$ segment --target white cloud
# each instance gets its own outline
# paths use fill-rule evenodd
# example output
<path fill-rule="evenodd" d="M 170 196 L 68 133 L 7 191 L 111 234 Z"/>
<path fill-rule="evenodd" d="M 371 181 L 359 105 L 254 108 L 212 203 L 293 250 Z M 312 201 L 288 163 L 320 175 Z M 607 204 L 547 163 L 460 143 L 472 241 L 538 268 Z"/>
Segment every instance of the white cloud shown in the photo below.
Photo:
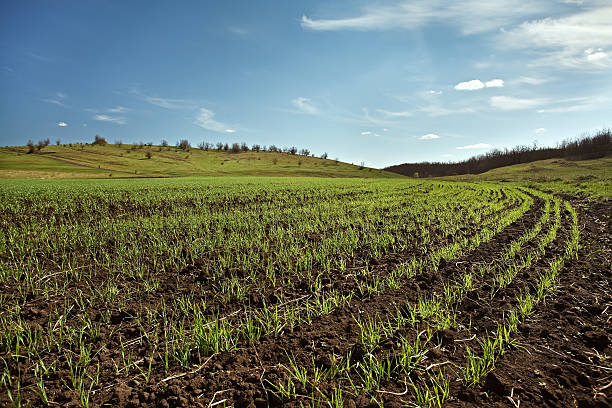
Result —
<path fill-rule="evenodd" d="M 65 127 L 69 125 L 65 122 L 61 121 L 57 123 L 57 126 L 61 127 Z"/>
<path fill-rule="evenodd" d="M 382 131 L 384 132 L 388 132 L 389 129 L 387 128 L 383 128 Z"/>
<path fill-rule="evenodd" d="M 363 131 L 359 134 L 364 135 L 369 135 L 373 132 L 367 131 Z"/>
<path fill-rule="evenodd" d="M 407 117 L 411 117 L 414 113 L 410 111 L 402 111 L 396 112 L 379 109 L 375 110 L 388 118 Z"/>
<path fill-rule="evenodd" d="M 355 16 L 324 19 L 314 19 L 302 15 L 301 26 L 306 29 L 323 31 L 346 30 L 362 30 L 417 29 L 426 24 L 446 21 L 458 26 L 463 34 L 470 34 L 489 31 L 512 23 L 531 16 L 535 16 L 543 11 L 552 8 L 547 0 L 535 0 L 528 2 L 517 0 L 498 0 L 485 3 L 479 0 L 467 0 L 462 2 L 431 0 L 413 0 L 411 1 L 401 1 L 393 5 L 371 4 Z"/>
<path fill-rule="evenodd" d="M 540 78 L 535 78 L 522 76 L 512 82 L 519 84 L 540 85 L 542 84 L 550 81 L 550 79 Z"/>
<path fill-rule="evenodd" d="M 443 91 L 439 90 L 429 90 L 427 93 L 430 95 L 439 95 L 443 93 Z"/>
<path fill-rule="evenodd" d="M 495 79 L 487 81 L 483 83 L 481 80 L 476 79 L 468 81 L 464 82 L 461 82 L 455 85 L 454 89 L 459 90 L 469 90 L 467 91 L 477 90 L 485 88 L 496 87 L 504 87 L 504 81 L 500 79 Z"/>
<path fill-rule="evenodd" d="M 492 107 L 503 110 L 520 110 L 534 108 L 541 105 L 545 104 L 547 102 L 546 100 L 537 98 L 533 99 L 512 97 L 513 96 L 494 96 L 490 98 L 490 103 Z"/>
<path fill-rule="evenodd" d="M 591 48 L 584 51 L 584 52 L 588 61 L 595 62 L 603 62 L 603 60 L 605 60 L 609 58 L 608 54 L 601 48 L 594 50 Z"/>
<path fill-rule="evenodd" d="M 485 84 L 479 80 L 469 80 L 471 81 L 461 82 L 456 85 L 455 85 L 454 89 L 459 90 L 476 90 L 481 89 L 485 87 Z"/>
<path fill-rule="evenodd" d="M 491 87 L 503 87 L 504 85 L 504 81 L 500 79 L 495 79 L 485 82 L 485 86 L 488 88 Z"/>
<path fill-rule="evenodd" d="M 116 106 L 118 107 L 108 109 L 108 112 L 111 113 L 119 113 L 128 111 L 128 109 L 122 106 Z"/>
<path fill-rule="evenodd" d="M 545 132 L 546 130 L 546 128 L 537 128 L 536 130 L 535 128 L 535 133 L 539 134 Z"/>
<path fill-rule="evenodd" d="M 441 156 L 446 158 L 450 158 L 455 156 L 452 154 L 442 154 Z"/>
<path fill-rule="evenodd" d="M 493 147 L 492 145 L 485 143 L 479 143 L 475 144 L 463 146 L 459 146 L 455 149 L 462 150 L 483 149 L 488 149 Z"/>
<path fill-rule="evenodd" d="M 87 127 L 87 124 L 85 123 L 84 122 L 82 126 L 84 127 Z"/>
<path fill-rule="evenodd" d="M 311 103 L 311 99 L 303 97 L 299 97 L 292 100 L 291 103 L 302 113 L 314 115 L 320 113 L 318 109 Z"/>
<path fill-rule="evenodd" d="M 435 105 L 423 107 L 418 108 L 418 112 L 423 112 L 427 114 L 432 117 L 443 116 L 454 114 L 469 113 L 475 113 L 477 109 L 471 108 L 447 108 Z"/>
<path fill-rule="evenodd" d="M 424 135 L 420 137 L 419 136 L 419 140 L 430 140 L 439 139 L 439 136 L 436 134 L 431 133 L 429 134 Z"/>
<path fill-rule="evenodd" d="M 200 108 L 198 113 L 195 119 L 195 124 L 205 129 L 217 132 L 232 133 L 236 131 L 224 123 L 218 121 L 214 119 L 215 113 L 208 109 L 204 108 Z"/>
<path fill-rule="evenodd" d="M 610 65 L 610 58 L 605 50 L 612 47 L 612 6 L 606 7 L 592 7 L 583 12 L 560 18 L 547 18 L 525 22 L 513 29 L 501 31 L 499 41 L 504 45 L 509 47 L 535 50 L 540 52 L 532 64 L 575 69 L 599 69 Z"/>
<path fill-rule="evenodd" d="M 126 123 L 126 118 L 124 117 L 115 117 L 103 114 L 97 114 L 99 115 L 94 115 L 93 118 L 95 120 L 113 123 L 117 124 L 121 124 L 121 125 Z"/>

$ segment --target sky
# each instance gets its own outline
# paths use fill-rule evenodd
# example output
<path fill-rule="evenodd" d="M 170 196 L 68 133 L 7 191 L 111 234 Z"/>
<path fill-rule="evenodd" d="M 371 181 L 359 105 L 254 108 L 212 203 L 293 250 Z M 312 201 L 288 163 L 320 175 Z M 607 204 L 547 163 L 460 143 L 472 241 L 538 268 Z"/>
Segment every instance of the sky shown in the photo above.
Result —
<path fill-rule="evenodd" d="M 534 143 L 544 146 L 612 126 L 612 3 L 608 0 L 488 0 L 446 1 L 442 0 L 230 1 L 38 1 L 2 0 L 0 16 L 0 145 L 21 145 L 46 138 L 64 143 L 93 140 L 96 134 L 122 143 L 189 140 L 194 147 L 202 141 L 303 147 L 318 155 L 327 152 L 330 158 L 377 167 L 416 161 L 456 161 L 494 149 Z"/>

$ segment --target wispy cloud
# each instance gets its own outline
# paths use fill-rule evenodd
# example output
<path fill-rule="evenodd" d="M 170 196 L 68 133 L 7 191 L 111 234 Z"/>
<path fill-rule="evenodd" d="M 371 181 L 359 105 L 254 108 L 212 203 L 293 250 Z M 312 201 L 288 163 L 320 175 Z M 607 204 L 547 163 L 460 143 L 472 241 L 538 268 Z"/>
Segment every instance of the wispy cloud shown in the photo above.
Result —
<path fill-rule="evenodd" d="M 555 100 L 551 102 L 548 106 L 537 111 L 539 113 L 564 113 L 586 111 L 607 108 L 612 102 L 612 98 L 605 96 L 591 96 L 589 97 L 578 97 Z"/>
<path fill-rule="evenodd" d="M 195 119 L 195 124 L 205 129 L 217 132 L 226 133 L 235 133 L 236 130 L 224 123 L 218 121 L 214 119 L 215 113 L 208 109 L 204 108 L 200 108 L 198 113 Z"/>
<path fill-rule="evenodd" d="M 475 113 L 477 110 L 474 108 L 467 107 L 455 108 L 447 108 L 437 105 L 431 105 L 418 108 L 418 111 L 425 113 L 432 117 L 444 116 L 449 115 L 456 114 L 471 113 Z"/>
<path fill-rule="evenodd" d="M 311 99 L 304 97 L 297 97 L 290 102 L 297 108 L 300 113 L 315 115 L 320 113 L 319 109 L 312 103 Z"/>
<path fill-rule="evenodd" d="M 490 144 L 484 143 L 478 143 L 476 144 L 461 146 L 456 147 L 456 149 L 461 150 L 471 150 L 484 149 L 488 149 L 494 147 Z"/>
<path fill-rule="evenodd" d="M 370 131 L 363 131 L 359 134 L 364 135 L 369 135 L 373 133 Z"/>
<path fill-rule="evenodd" d="M 539 85 L 543 84 L 550 81 L 552 80 L 549 78 L 538 78 L 522 76 L 511 82 L 518 84 Z"/>
<path fill-rule="evenodd" d="M 524 22 L 517 27 L 500 32 L 498 41 L 504 46 L 521 49 L 529 49 L 537 53 L 532 65 L 540 65 L 578 69 L 600 69 L 608 67 L 612 64 L 609 51 L 612 47 L 612 6 L 606 7 L 592 7 L 586 11 L 559 18 L 547 18 Z"/>
<path fill-rule="evenodd" d="M 61 121 L 57 123 L 57 126 L 62 127 L 66 127 L 69 125 L 65 122 Z"/>
<path fill-rule="evenodd" d="M 246 28 L 232 25 L 232 26 L 227 27 L 228 31 L 233 34 L 237 36 L 244 37 L 248 35 L 250 33 L 249 32 Z"/>
<path fill-rule="evenodd" d="M 521 20 L 527 17 L 534 16 L 552 6 L 545 0 L 534 0 L 527 3 L 520 0 L 498 0 L 485 3 L 478 0 L 469 0 L 460 2 L 433 0 L 415 0 L 411 1 L 401 1 L 391 5 L 378 3 L 372 4 L 354 16 L 323 19 L 314 19 L 304 15 L 301 20 L 302 27 L 307 29 L 323 31 L 346 30 L 363 30 L 416 29 L 429 23 L 438 23 L 442 21 L 446 21 L 457 26 L 465 34 L 470 34 L 489 31 Z"/>
<path fill-rule="evenodd" d="M 377 112 L 388 118 L 396 118 L 409 117 L 413 116 L 413 112 L 411 111 L 390 111 L 382 109 L 376 109 Z"/>
<path fill-rule="evenodd" d="M 40 61 L 47 62 L 51 62 L 52 60 L 51 58 L 29 51 L 25 51 L 24 54 L 25 55 L 30 58 Z"/>
<path fill-rule="evenodd" d="M 129 111 L 129 109 L 125 107 L 121 106 L 116 106 L 118 107 L 108 109 L 107 111 L 110 113 L 120 113 Z"/>
<path fill-rule="evenodd" d="M 490 105 L 494 108 L 505 110 L 518 110 L 529 109 L 537 107 L 547 103 L 547 99 L 537 98 L 520 98 L 509 96 L 494 96 L 490 98 Z"/>
<path fill-rule="evenodd" d="M 108 122 L 122 125 L 126 123 L 127 119 L 124 117 L 116 117 L 103 114 L 97 114 L 99 115 L 94 115 L 92 119 L 99 121 Z"/>
<path fill-rule="evenodd" d="M 542 128 L 544 127 L 535 129 L 535 133 L 538 134 L 546 132 L 546 128 Z"/>
<path fill-rule="evenodd" d="M 498 87 L 504 87 L 504 81 L 500 79 L 495 79 L 487 81 L 483 83 L 481 80 L 476 79 L 468 81 L 464 82 L 461 82 L 454 86 L 454 89 L 459 90 L 469 90 L 467 91 L 477 90 L 485 88 Z"/>
<path fill-rule="evenodd" d="M 144 100 L 148 103 L 156 106 L 161 107 L 168 109 L 194 109 L 196 106 L 196 102 L 192 100 L 186 99 L 179 99 L 167 98 L 148 96 L 144 96 Z"/>
<path fill-rule="evenodd" d="M 47 103 L 49 103 L 64 107 L 69 107 L 64 101 L 67 97 L 68 96 L 64 93 L 60 92 L 56 92 L 55 96 L 48 98 L 44 98 L 40 100 Z"/>
<path fill-rule="evenodd" d="M 441 138 L 439 136 L 439 135 L 431 133 L 427 134 L 426 134 L 420 137 L 419 136 L 419 140 L 432 140 Z"/>

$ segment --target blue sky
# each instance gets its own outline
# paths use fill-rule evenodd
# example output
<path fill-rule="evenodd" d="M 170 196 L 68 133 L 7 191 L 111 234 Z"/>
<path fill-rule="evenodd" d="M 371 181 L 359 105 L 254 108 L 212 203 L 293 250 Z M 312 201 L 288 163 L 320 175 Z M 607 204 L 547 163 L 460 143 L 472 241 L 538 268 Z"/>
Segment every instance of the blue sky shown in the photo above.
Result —
<path fill-rule="evenodd" d="M 89 141 L 98 133 L 110 141 L 172 143 L 185 137 L 195 145 L 202 141 L 240 142 L 305 147 L 317 154 L 328 152 L 332 158 L 379 167 L 406 162 L 459 160 L 492 149 L 536 142 L 542 146 L 612 125 L 612 6 L 609 1 L 534 0 L 446 1 L 439 0 L 387 1 L 210 1 L 174 2 L 100 1 L 4 1 L 0 15 L 0 145 L 21 145 L 47 137 L 64 142 Z"/>

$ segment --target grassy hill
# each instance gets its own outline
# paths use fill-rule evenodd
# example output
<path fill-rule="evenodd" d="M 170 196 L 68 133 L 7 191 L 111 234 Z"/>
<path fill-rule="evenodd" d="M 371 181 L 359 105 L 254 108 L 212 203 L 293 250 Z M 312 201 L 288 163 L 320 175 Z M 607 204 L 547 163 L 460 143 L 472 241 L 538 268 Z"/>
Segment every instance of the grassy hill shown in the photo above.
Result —
<path fill-rule="evenodd" d="M 447 180 L 516 182 L 526 185 L 530 185 L 540 189 L 561 193 L 568 193 L 574 195 L 585 195 L 612 198 L 612 156 L 598 159 L 575 161 L 563 159 L 550 159 L 497 168 L 481 174 L 473 175 L 463 175 L 443 177 Z"/>
<path fill-rule="evenodd" d="M 184 151 L 174 147 L 123 145 L 75 145 L 48 146 L 36 153 L 28 153 L 28 147 L 10 147 L 0 148 L 0 179 L 61 178 L 110 178 L 210 176 L 291 176 L 385 178 L 397 178 L 401 176 L 387 171 L 358 166 L 333 160 L 274 152 L 255 152 L 251 151 L 236 153 L 195 149 Z"/>

